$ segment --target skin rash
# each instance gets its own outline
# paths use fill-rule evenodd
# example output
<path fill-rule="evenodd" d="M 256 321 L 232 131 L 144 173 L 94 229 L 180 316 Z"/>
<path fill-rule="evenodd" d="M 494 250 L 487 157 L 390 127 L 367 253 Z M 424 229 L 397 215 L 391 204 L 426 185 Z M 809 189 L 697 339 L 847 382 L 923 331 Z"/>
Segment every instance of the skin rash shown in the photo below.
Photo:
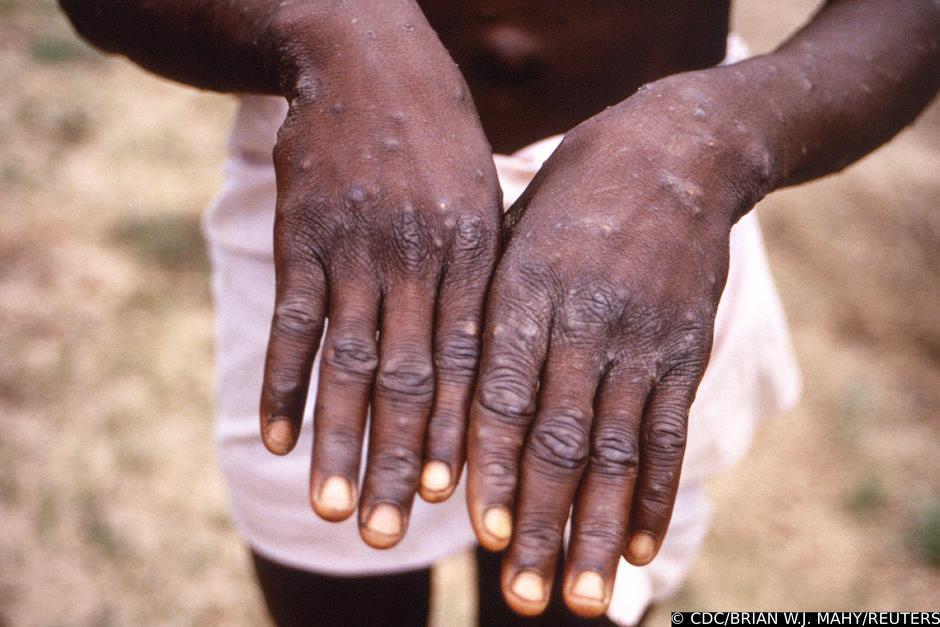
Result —
<path fill-rule="evenodd" d="M 431 502 L 448 498 L 468 460 L 468 508 L 480 542 L 491 550 L 507 549 L 502 584 L 507 602 L 521 614 L 538 614 L 545 606 L 569 508 L 574 503 L 573 529 L 562 586 L 568 606 L 585 617 L 601 614 L 608 604 L 619 555 L 640 566 L 653 559 L 667 529 L 681 468 L 688 410 L 708 360 L 716 307 L 727 275 L 729 228 L 766 193 L 839 170 L 891 138 L 932 99 L 940 82 L 940 5 L 934 0 L 848 0 L 827 2 L 811 22 L 774 53 L 722 68 L 729 7 L 727 1 L 595 2 L 353 0 L 320 2 L 60 0 L 79 32 L 98 47 L 126 55 L 151 71 L 206 89 L 283 95 L 291 105 L 274 153 L 278 190 L 275 248 L 277 291 L 261 401 L 262 434 L 270 451 L 285 455 L 296 442 L 316 350 L 324 351 L 316 405 L 311 497 L 315 512 L 330 521 L 358 514 L 363 540 L 376 547 L 394 546 L 404 534 L 415 492 Z M 503 220 L 491 149 L 507 152 L 556 132 L 567 137 Z M 373 412 L 368 466 L 360 495 L 356 486 L 369 404 Z"/>

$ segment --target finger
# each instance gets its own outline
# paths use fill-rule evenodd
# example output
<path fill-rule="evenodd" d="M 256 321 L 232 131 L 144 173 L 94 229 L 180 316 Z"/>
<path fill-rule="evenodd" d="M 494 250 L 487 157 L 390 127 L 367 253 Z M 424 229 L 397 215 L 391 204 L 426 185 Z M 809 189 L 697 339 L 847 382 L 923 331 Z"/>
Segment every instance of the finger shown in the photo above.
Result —
<path fill-rule="evenodd" d="M 488 233 L 481 217 L 474 216 L 458 219 L 452 254 L 439 293 L 434 347 L 435 385 L 434 403 L 427 428 L 424 465 L 419 489 L 422 497 L 429 502 L 439 502 L 449 498 L 457 483 L 464 462 L 466 423 L 480 348 L 480 328 L 485 291 L 495 261 L 495 241 L 493 233 Z"/>
<path fill-rule="evenodd" d="M 332 286 L 330 316 L 323 351 L 314 421 L 314 447 L 312 459 L 310 488 L 313 510 L 325 520 L 338 521 L 349 517 L 355 509 L 362 443 L 373 381 L 378 361 L 375 342 L 379 304 L 378 290 L 359 279 Z"/>
<path fill-rule="evenodd" d="M 318 348 L 323 328 L 326 294 L 324 274 L 319 264 L 314 262 L 304 264 L 302 268 L 280 261 L 277 267 L 276 299 L 266 357 L 260 405 L 260 421 L 263 442 L 270 452 L 281 455 L 288 453 L 294 446 L 299 435 L 310 382 L 311 370 Z"/>
<path fill-rule="evenodd" d="M 548 602 L 557 559 L 570 509 L 582 472 L 587 464 L 594 398 L 601 372 L 601 351 L 559 344 L 553 339 L 539 394 L 539 410 L 528 437 L 522 459 L 515 529 L 503 569 L 504 593 L 508 604 L 517 612 L 526 615 L 541 614 Z"/>
<path fill-rule="evenodd" d="M 577 614 L 586 617 L 598 616 L 606 611 L 614 583 L 617 565 L 626 543 L 628 520 L 639 460 L 639 434 L 644 404 L 651 384 L 646 379 L 618 369 L 608 374 L 597 396 L 589 462 L 580 486 L 572 518 L 572 531 L 566 563 L 563 590 L 568 607 Z"/>
<path fill-rule="evenodd" d="M 624 556 L 631 563 L 638 566 L 648 564 L 656 555 L 668 529 L 680 477 L 681 466 L 686 442 L 688 413 L 699 379 L 681 374 L 669 374 L 655 386 L 647 402 L 641 433 L 640 469 L 631 513 L 629 538 Z"/>
<path fill-rule="evenodd" d="M 425 428 L 433 396 L 434 382 L 431 353 L 434 303 L 434 290 L 414 281 L 393 286 L 384 300 L 380 352 L 380 365 L 375 385 L 368 461 L 359 516 L 361 537 L 375 548 L 387 548 L 395 545 L 404 535 L 418 482 Z"/>
<path fill-rule="evenodd" d="M 489 297 L 490 302 L 483 342 L 480 372 L 471 409 L 469 437 L 467 445 L 468 467 L 467 499 L 471 521 L 480 544 L 488 550 L 499 551 L 507 547 L 512 531 L 512 515 L 517 479 L 519 458 L 529 426 L 534 416 L 536 390 L 548 343 L 550 311 L 545 291 L 528 287 L 535 282 L 522 280 L 513 272 L 498 273 Z"/>

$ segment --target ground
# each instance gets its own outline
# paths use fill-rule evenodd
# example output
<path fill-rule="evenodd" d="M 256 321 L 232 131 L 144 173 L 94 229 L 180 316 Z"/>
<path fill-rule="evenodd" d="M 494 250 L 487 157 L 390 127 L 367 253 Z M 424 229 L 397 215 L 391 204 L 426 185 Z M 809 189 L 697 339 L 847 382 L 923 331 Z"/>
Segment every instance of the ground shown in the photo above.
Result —
<path fill-rule="evenodd" d="M 49 0 L 0 0 L 0 272 L 0 625 L 258 625 L 266 621 L 244 551 L 231 526 L 211 444 L 212 316 L 198 216 L 219 183 L 219 165 L 235 103 L 230 97 L 196 92 L 147 75 L 123 60 L 103 57 L 80 44 Z M 936 609 L 940 587 L 940 466 L 935 451 L 940 435 L 940 122 L 937 105 L 887 147 L 838 176 L 769 197 L 758 208 L 805 378 L 805 395 L 798 408 L 760 428 L 753 450 L 735 470 L 714 482 L 715 523 L 685 587 L 660 609 Z M 742 1 L 734 23 L 758 50 L 766 50 L 809 15 L 814 2 L 769 3 Z M 473 603 L 464 555 L 438 569 L 434 620 L 441 625 L 471 624 Z"/>

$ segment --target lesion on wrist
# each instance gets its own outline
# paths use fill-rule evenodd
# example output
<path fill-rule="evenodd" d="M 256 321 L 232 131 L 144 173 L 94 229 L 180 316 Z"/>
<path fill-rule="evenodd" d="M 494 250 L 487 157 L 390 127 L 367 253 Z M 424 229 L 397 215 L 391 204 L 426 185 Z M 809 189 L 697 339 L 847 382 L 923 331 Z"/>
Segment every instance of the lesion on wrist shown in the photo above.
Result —
<path fill-rule="evenodd" d="M 739 98 L 740 88 L 722 66 L 673 75 L 643 86 L 631 99 L 622 103 L 626 114 L 632 109 L 638 113 L 640 122 L 652 136 L 648 143 L 662 147 L 664 162 L 682 170 L 680 179 L 694 183 L 702 198 L 715 198 L 723 207 L 721 215 L 733 224 L 776 186 L 778 165 L 769 135 L 762 121 L 763 113 L 750 110 L 748 105 Z M 625 118 L 635 125 L 637 117 L 629 115 Z"/>
<path fill-rule="evenodd" d="M 323 74 L 340 59 L 356 58 L 357 51 L 363 52 L 362 58 L 375 55 L 375 50 L 363 47 L 374 45 L 378 38 L 384 39 L 379 57 L 386 58 L 393 56 L 398 47 L 388 45 L 390 41 L 404 44 L 411 39 L 418 41 L 417 49 L 422 48 L 421 32 L 433 33 L 415 0 L 348 0 L 344 2 L 313 2 L 309 0 L 290 0 L 280 3 L 273 11 L 267 32 L 268 45 L 272 51 L 283 94 L 287 97 L 313 89 L 317 86 L 317 77 Z M 413 37 L 387 37 L 396 31 L 415 34 Z M 416 48 L 403 45 L 402 50 Z"/>

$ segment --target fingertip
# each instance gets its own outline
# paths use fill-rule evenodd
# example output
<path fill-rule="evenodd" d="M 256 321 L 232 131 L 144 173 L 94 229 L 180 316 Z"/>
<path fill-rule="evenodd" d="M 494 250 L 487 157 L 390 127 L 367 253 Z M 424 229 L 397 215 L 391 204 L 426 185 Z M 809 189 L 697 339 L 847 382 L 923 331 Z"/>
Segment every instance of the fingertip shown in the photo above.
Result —
<path fill-rule="evenodd" d="M 296 444 L 297 436 L 291 422 L 288 418 L 281 416 L 268 418 L 266 426 L 263 433 L 263 442 L 268 451 L 277 455 L 285 455 L 291 451 Z"/>
<path fill-rule="evenodd" d="M 605 612 L 609 604 L 609 590 L 606 582 L 601 574 L 592 570 L 586 570 L 579 573 L 565 592 L 565 601 L 571 611 L 584 618 L 593 618 L 599 616 Z"/>
<path fill-rule="evenodd" d="M 420 481 L 419 494 L 424 500 L 430 503 L 438 503 L 444 501 L 451 496 L 454 490 L 453 475 L 449 465 L 440 461 L 430 461 L 424 465 Z"/>
<path fill-rule="evenodd" d="M 398 506 L 388 503 L 379 503 L 372 508 L 364 523 L 360 525 L 360 534 L 364 541 L 374 548 L 381 549 L 391 548 L 400 542 L 404 534 L 404 517 L 402 511 Z"/>
<path fill-rule="evenodd" d="M 641 531 L 633 534 L 628 542 L 625 554 L 627 561 L 636 566 L 644 566 L 650 563 L 655 557 L 659 547 L 656 538 L 650 533 Z"/>
<path fill-rule="evenodd" d="M 549 599 L 549 582 L 537 572 L 530 570 L 522 570 L 515 575 L 506 590 L 504 597 L 513 611 L 524 616 L 537 616 L 545 610 Z"/>
<path fill-rule="evenodd" d="M 335 475 L 326 479 L 317 491 L 313 491 L 311 502 L 314 510 L 319 517 L 331 522 L 339 522 L 348 518 L 355 511 L 356 497 L 356 491 L 351 482 L 345 477 Z"/>
<path fill-rule="evenodd" d="M 477 534 L 480 543 L 485 549 L 496 552 L 504 550 L 508 545 L 511 538 L 513 525 L 512 516 L 508 509 L 502 506 L 488 508 L 482 515 L 482 533 Z"/>

